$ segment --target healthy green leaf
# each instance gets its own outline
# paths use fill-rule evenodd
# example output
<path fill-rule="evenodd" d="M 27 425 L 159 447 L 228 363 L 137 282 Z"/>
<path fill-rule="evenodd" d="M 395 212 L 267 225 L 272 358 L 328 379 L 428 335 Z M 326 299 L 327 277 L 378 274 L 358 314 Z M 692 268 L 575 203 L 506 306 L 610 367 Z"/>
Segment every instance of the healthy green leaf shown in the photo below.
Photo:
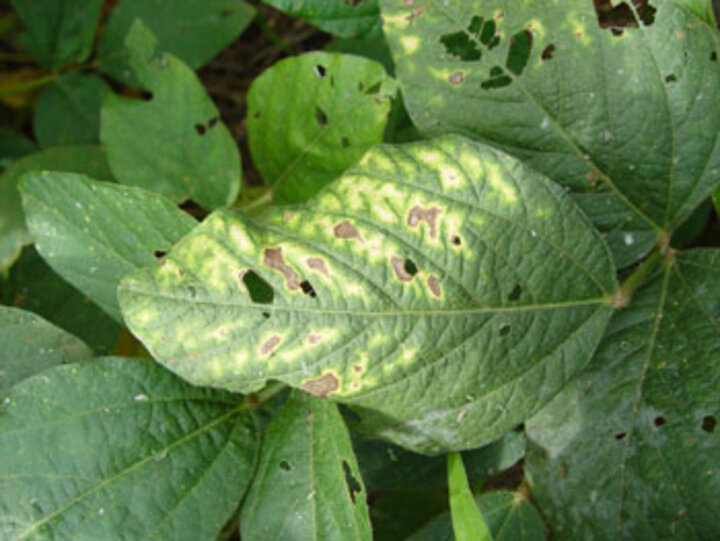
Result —
<path fill-rule="evenodd" d="M 29 139 L 23 135 L 13 130 L 4 127 L 0 127 L 0 172 L 6 169 L 18 158 L 31 153 L 36 150 L 35 144 Z"/>
<path fill-rule="evenodd" d="M 21 37 L 22 44 L 35 58 L 41 65 L 55 69 L 68 62 L 83 62 L 90 54 L 94 35 L 99 19 L 103 0 L 12 0 L 13 7 L 25 26 L 25 32 Z"/>
<path fill-rule="evenodd" d="M 0 511 L 0 537 L 6 540 L 33 539 L 167 539 L 212 540 L 235 510 L 250 481 L 258 445 L 256 429 L 245 404 L 231 394 L 190 386 L 151 361 L 115 358 L 55 368 L 16 385 L 0 418 Z"/>
<path fill-rule="evenodd" d="M 101 112 L 101 140 L 107 148 L 110 164 L 119 182 L 160 192 L 176 201 L 191 199 L 205 208 L 211 209 L 232 203 L 237 196 L 240 186 L 241 173 L 239 153 L 230 132 L 220 120 L 218 111 L 193 71 L 174 56 L 158 51 L 158 43 L 141 21 L 135 21 L 125 41 L 130 53 L 130 63 L 141 84 L 153 93 L 149 101 L 136 100 L 112 94 L 105 94 Z"/>
<path fill-rule="evenodd" d="M 62 77 L 55 83 L 46 88 L 36 106 L 33 121 L 34 129 L 39 145 L 46 148 L 67 145 L 99 143 L 100 110 L 101 98 L 104 92 L 109 91 L 109 87 L 99 76 L 79 73 L 70 73 Z"/>
<path fill-rule="evenodd" d="M 457 541 L 492 541 L 492 536 L 480 510 L 476 505 L 469 487 L 467 478 L 461 455 L 455 452 L 447 455 L 447 463 L 450 507 L 453 530 Z"/>
<path fill-rule="evenodd" d="M 538 513 L 521 493 L 514 493 L 506 491 L 495 491 L 475 497 L 475 503 L 481 511 L 493 537 L 494 541 L 543 541 L 547 538 L 544 525 Z M 409 537 L 406 541 L 454 541 L 452 525 L 450 513 L 445 513 L 433 519 L 422 528 Z"/>
<path fill-rule="evenodd" d="M 18 382 L 47 368 L 60 364 L 81 361 L 92 357 L 92 353 L 82 341 L 49 323 L 37 315 L 15 308 L 0 306 L 0 399 L 4 399 L 11 387 Z"/>
<path fill-rule="evenodd" d="M 616 10 L 603 11 L 597 2 L 569 0 L 549 2 L 506 1 L 501 7 L 480 0 L 436 1 L 419 5 L 401 0 L 381 0 L 385 29 L 396 64 L 396 71 L 410 114 L 423 134 L 462 133 L 508 151 L 548 177 L 579 192 L 596 193 L 598 199 L 614 198 L 643 223 L 643 235 L 663 236 L 675 229 L 707 196 L 720 179 L 720 71 L 717 67 L 720 39 L 715 29 L 671 0 L 657 0 L 644 7 L 627 9 L 624 18 L 617 16 L 632 3 L 625 2 Z M 635 222 L 627 232 L 619 220 L 616 226 L 622 236 L 639 234 Z M 646 241 L 638 239 L 634 261 L 646 253 Z"/>
<path fill-rule="evenodd" d="M 17 185 L 23 173 L 35 170 L 49 170 L 85 173 L 100 179 L 111 179 L 112 175 L 107 164 L 104 152 L 98 146 L 75 146 L 50 149 L 26 156 L 16 161 L 0 178 L 0 272 L 6 269 L 17 259 L 23 246 L 30 244 L 32 240 L 27 230 Z"/>
<path fill-rule="evenodd" d="M 171 54 L 193 69 L 200 67 L 231 43 L 250 23 L 255 15 L 255 8 L 240 0 L 172 0 L 122 0 L 112 12 L 98 46 L 98 54 L 102 70 L 120 81 L 129 82 L 134 81 L 128 59 L 128 55 L 124 45 L 125 39 L 135 20 L 140 19 L 158 39 L 158 49 Z"/>
<path fill-rule="evenodd" d="M 254 163 L 268 184 L 274 188 L 276 201 L 281 203 L 306 201 L 358 160 L 373 145 L 382 142 L 392 97 L 396 94 L 397 86 L 378 63 L 355 56 L 334 53 L 314 52 L 283 60 L 266 71 L 252 83 L 248 96 L 248 112 L 247 125 L 249 144 Z M 296 90 L 289 100 L 287 92 L 287 81 L 293 81 Z"/>
<path fill-rule="evenodd" d="M 138 188 L 94 181 L 85 176 L 69 173 L 38 172 L 26 174 L 20 186 L 27 225 L 39 253 L 57 273 L 80 290 L 118 321 L 123 322 L 116 296 L 117 286 L 123 276 L 162 257 L 166 251 L 196 225 L 194 220 L 161 195 Z"/>
<path fill-rule="evenodd" d="M 380 26 L 378 0 L 342 1 L 312 0 L 263 0 L 264 3 L 283 11 L 289 15 L 301 17 L 325 32 L 331 33 L 341 37 L 358 37 L 372 31 Z"/>
<path fill-rule="evenodd" d="M 98 307 L 54 272 L 37 253 L 34 247 L 26 247 L 17 262 L 10 268 L 7 277 L 0 276 L 0 303 L 30 311 L 42 317 L 60 328 L 81 339 L 97 354 L 108 354 L 114 352 L 118 341 L 120 328 L 117 323 Z"/>
<path fill-rule="evenodd" d="M 630 306 L 612 319 L 605 339 L 588 368 L 526 425 L 532 444 L 526 464 L 534 495 L 558 539 L 592 538 L 602 540 L 712 539 L 716 537 L 720 487 L 720 448 L 715 427 L 720 406 L 720 377 L 718 347 L 720 343 L 720 250 L 699 250 L 679 254 L 658 276 L 637 293 Z"/>
<path fill-rule="evenodd" d="M 360 429 L 426 454 L 477 447 L 500 437 L 547 402 L 589 360 L 612 312 L 610 305 L 616 288 L 613 266 L 605 244 L 573 202 L 560 188 L 503 153 L 455 136 L 427 142 L 376 148 L 305 206 L 270 209 L 262 222 L 225 209 L 214 213 L 173 248 L 163 266 L 142 270 L 121 283 L 118 296 L 127 324 L 159 361 L 193 383 L 249 392 L 262 388 L 268 379 L 277 379 L 316 395 L 350 403 L 361 417 Z M 262 303 L 249 284 L 268 292 Z"/>
<path fill-rule="evenodd" d="M 294 539 L 299 540 L 368 540 L 372 539 L 365 492 L 354 455 L 349 434 L 335 404 L 298 393 L 292 395 L 282 410 L 274 417 L 265 434 L 257 473 L 242 509 L 241 522 L 241 533 L 244 540 Z"/>

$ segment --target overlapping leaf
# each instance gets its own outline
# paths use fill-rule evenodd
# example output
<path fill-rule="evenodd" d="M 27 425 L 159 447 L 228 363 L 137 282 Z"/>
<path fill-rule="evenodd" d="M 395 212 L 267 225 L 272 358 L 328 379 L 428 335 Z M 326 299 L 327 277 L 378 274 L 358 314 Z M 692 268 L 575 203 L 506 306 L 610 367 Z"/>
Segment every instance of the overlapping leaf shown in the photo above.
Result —
<path fill-rule="evenodd" d="M 130 64 L 141 84 L 153 94 L 148 102 L 107 94 L 103 103 L 101 114 L 101 140 L 107 148 L 110 164 L 119 182 L 158 191 L 176 201 L 191 199 L 203 207 L 211 209 L 232 203 L 238 194 L 241 179 L 240 156 L 231 134 L 219 118 L 219 112 L 192 70 L 172 55 L 158 51 L 158 42 L 143 23 L 137 20 L 129 32 L 126 42 Z"/>
<path fill-rule="evenodd" d="M 325 31 L 343 37 L 356 37 L 361 36 L 378 27 L 380 22 L 379 15 L 378 0 L 329 1 L 323 0 L 263 0 L 263 2 L 285 12 L 290 15 L 302 17 L 312 24 Z"/>
<path fill-rule="evenodd" d="M 118 295 L 127 324 L 159 361 L 191 382 L 245 392 L 260 389 L 270 379 L 278 379 L 313 394 L 351 403 L 362 418 L 360 428 L 425 453 L 476 447 L 495 439 L 540 408 L 585 364 L 601 337 L 610 314 L 615 285 L 613 264 L 601 238 L 563 190 L 506 155 L 455 136 L 412 145 L 376 147 L 356 166 L 305 206 L 272 209 L 261 222 L 231 211 L 217 211 L 174 247 L 161 267 L 142 270 L 122 282 Z"/>
<path fill-rule="evenodd" d="M 56 272 L 84 293 L 118 321 L 122 321 L 116 295 L 117 285 L 122 277 L 132 271 L 155 261 L 195 225 L 195 221 L 161 195 L 138 188 L 93 181 L 85 176 L 69 173 L 27 173 L 20 185 L 27 224 L 38 251 Z"/>
<path fill-rule="evenodd" d="M 284 407 L 273 419 L 265 434 L 257 473 L 242 509 L 241 522 L 242 538 L 248 541 L 275 539 L 314 540 L 368 540 L 372 539 L 365 492 L 354 455 L 349 434 L 336 405 L 297 393 L 291 397 Z"/>
<path fill-rule="evenodd" d="M 455 452 L 447 455 L 448 485 L 451 519 L 456 541 L 492 541 L 492 536 L 481 511 L 476 505 L 468 481 L 460 453 Z"/>
<path fill-rule="evenodd" d="M 396 85 L 380 64 L 356 56 L 315 52 L 283 60 L 269 69 L 253 82 L 248 95 L 248 115 L 247 124 L 249 143 L 254 162 L 268 184 L 273 186 L 275 202 L 282 203 L 306 201 L 358 160 L 370 146 L 382 142 L 392 98 L 396 93 Z M 294 90 L 292 99 L 288 99 L 287 81 L 292 81 Z"/>
<path fill-rule="evenodd" d="M 716 427 L 720 403 L 720 251 L 700 250 L 681 254 L 639 292 L 630 307 L 614 316 L 605 339 L 589 367 L 533 419 L 526 424 L 531 445 L 526 465 L 535 497 L 549 521 L 557 539 L 593 538 L 602 540 L 711 539 L 716 536 L 720 486 L 720 449 Z"/>
<path fill-rule="evenodd" d="M 244 403 L 227 393 L 192 387 L 148 360 L 102 359 L 87 363 L 58 367 L 16 385 L 0 417 L 0 516 L 0 537 L 5 540 L 33 538 L 66 539 L 98 539 L 139 538 L 213 540 L 237 506 L 248 485 L 254 467 L 257 443 L 256 429 Z"/>
<path fill-rule="evenodd" d="M 636 260 L 647 252 L 649 243 L 639 237 L 638 220 L 642 222 L 642 236 L 661 237 L 683 221 L 720 180 L 720 63 L 720 39 L 714 28 L 672 0 L 655 0 L 638 4 L 627 2 L 608 8 L 601 2 L 566 0 L 536 3 L 514 0 L 500 6 L 478 0 L 460 0 L 456 2 L 382 0 L 385 31 L 390 43 L 407 106 L 417 126 L 426 134 L 453 132 L 465 134 L 507 150 L 552 179 L 579 192 L 597 193 L 594 213 L 602 213 L 609 197 L 630 211 L 630 224 L 620 212 L 614 225 L 602 228 L 639 239 L 625 247 L 624 262 Z"/>

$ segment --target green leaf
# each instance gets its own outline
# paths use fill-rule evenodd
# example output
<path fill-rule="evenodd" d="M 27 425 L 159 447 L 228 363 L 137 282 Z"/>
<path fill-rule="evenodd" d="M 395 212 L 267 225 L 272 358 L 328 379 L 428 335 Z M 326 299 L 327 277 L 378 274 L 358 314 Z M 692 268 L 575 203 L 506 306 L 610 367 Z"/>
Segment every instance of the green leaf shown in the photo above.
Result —
<path fill-rule="evenodd" d="M 324 50 L 328 52 L 350 54 L 373 60 L 382 64 L 389 75 L 394 75 L 394 65 L 391 53 L 381 28 L 379 26 L 370 32 L 359 37 L 345 38 L 336 39 L 332 41 L 325 46 Z"/>
<path fill-rule="evenodd" d="M 500 7 L 478 0 L 427 3 L 421 6 L 399 0 L 382 0 L 384 28 L 396 61 L 396 71 L 408 110 L 423 134 L 462 133 L 510 152 L 546 176 L 580 193 L 590 193 L 600 200 L 612 197 L 642 223 L 642 235 L 652 235 L 656 240 L 673 231 L 709 194 L 720 179 L 720 70 L 717 63 L 720 39 L 716 30 L 670 0 L 658 0 L 631 15 L 624 28 L 610 28 L 614 15 L 603 12 L 597 2 L 569 0 L 537 3 L 512 0 Z M 640 234 L 634 219 L 626 232 L 623 216 L 614 226 L 621 236 Z M 637 260 L 645 254 L 646 241 L 639 239 L 632 259 Z"/>
<path fill-rule="evenodd" d="M 480 510 L 495 541 L 544 541 L 547 537 L 544 525 L 538 513 L 521 493 L 514 493 L 502 490 L 487 493 L 475 497 L 475 503 Z M 406 541 L 454 541 L 452 525 L 450 513 L 445 513 L 436 517 L 412 535 L 408 537 Z"/>
<path fill-rule="evenodd" d="M 303 18 L 316 27 L 326 32 L 342 37 L 358 37 L 370 32 L 380 26 L 378 0 L 344 1 L 329 2 L 325 0 L 263 0 L 264 3 L 283 11 L 289 15 Z"/>
<path fill-rule="evenodd" d="M 249 144 L 254 163 L 267 183 L 274 188 L 276 201 L 283 203 L 306 201 L 358 160 L 368 148 L 381 142 L 391 104 L 391 99 L 396 93 L 396 84 L 378 63 L 358 57 L 334 53 L 314 52 L 283 60 L 266 71 L 252 83 L 248 96 L 248 112 L 247 125 Z M 290 101 L 287 94 L 287 81 L 292 81 L 297 90 Z"/>
<path fill-rule="evenodd" d="M 177 539 L 212 540 L 234 512 L 249 483 L 259 442 L 255 427 L 246 405 L 231 394 L 190 386 L 150 361 L 114 358 L 51 369 L 16 386 L 0 419 L 0 514 L 5 518 L 0 524 L 0 536 L 7 540 L 31 538 L 50 539 Z"/>
<path fill-rule="evenodd" d="M 471 492 L 460 453 L 450 453 L 447 457 L 449 495 L 453 530 L 457 541 L 492 541 L 493 538 L 486 524 L 482 514 L 476 505 Z"/>
<path fill-rule="evenodd" d="M 588 361 L 611 315 L 611 299 L 616 288 L 611 258 L 599 235 L 562 189 L 503 153 L 455 136 L 427 142 L 376 148 L 306 205 L 268 210 L 262 222 L 224 209 L 213 214 L 171 250 L 164 266 L 142 270 L 121 283 L 118 296 L 126 323 L 158 360 L 193 383 L 249 392 L 262 388 L 268 379 L 277 379 L 316 395 L 352 404 L 361 418 L 360 429 L 426 454 L 476 447 L 495 440 L 540 408 Z M 259 281 L 273 296 L 260 302 L 247 285 L 249 280 Z"/>
<path fill-rule="evenodd" d="M 99 76 L 79 73 L 71 73 L 61 77 L 57 82 L 46 88 L 36 106 L 33 122 L 35 134 L 40 145 L 45 148 L 68 145 L 99 143 L 101 96 L 110 88 Z"/>
<path fill-rule="evenodd" d="M 716 421 L 720 406 L 718 357 L 720 301 L 720 250 L 700 250 L 677 254 L 676 261 L 666 264 L 663 271 L 637 293 L 630 307 L 618 313 L 609 324 L 607 335 L 589 367 L 526 425 L 531 442 L 525 468 L 530 478 L 533 496 L 552 526 L 557 539 L 593 538 L 601 540 L 714 539 L 720 506 L 717 496 L 720 490 L 720 447 L 717 443 Z"/>
<path fill-rule="evenodd" d="M 427 457 L 407 451 L 397 446 L 378 440 L 355 438 L 354 443 L 355 450 L 364 482 L 369 491 L 378 490 L 422 490 L 432 488 L 442 488 L 447 486 L 446 462 L 444 457 Z M 463 461 L 467 468 L 470 482 L 486 478 L 510 467 L 524 457 L 525 451 L 525 435 L 519 431 L 512 431 L 502 438 L 483 447 L 462 453 Z"/>
<path fill-rule="evenodd" d="M 111 179 L 112 175 L 107 164 L 104 153 L 98 146 L 74 146 L 49 149 L 23 157 L 15 162 L 0 178 L 0 272 L 6 269 L 17 259 L 23 246 L 30 244 L 32 240 L 27 230 L 17 185 L 23 173 L 35 170 L 52 170 L 85 173 L 101 179 Z"/>
<path fill-rule="evenodd" d="M 249 541 L 274 539 L 343 540 L 372 539 L 365 492 L 354 455 L 348 431 L 335 405 L 303 394 L 294 394 L 272 421 L 265 434 L 257 473 L 243 507 L 240 521 L 242 538 Z"/>
<path fill-rule="evenodd" d="M 60 328 L 81 339 L 98 354 L 108 354 L 114 351 L 118 342 L 120 328 L 117 323 L 98 307 L 59 276 L 46 264 L 33 247 L 26 247 L 18 260 L 10 269 L 7 277 L 0 276 L 0 303 L 17 307 L 37 314 Z"/>
<path fill-rule="evenodd" d="M 107 148 L 110 164 L 119 182 L 158 191 L 176 201 L 191 199 L 208 210 L 234 202 L 240 188 L 241 173 L 239 152 L 229 131 L 220 120 L 218 111 L 193 71 L 174 56 L 157 51 L 158 43 L 142 22 L 138 21 L 131 28 L 126 41 L 130 54 L 130 63 L 141 84 L 153 93 L 149 101 L 136 100 L 112 94 L 105 94 L 101 112 L 101 140 Z"/>
<path fill-rule="evenodd" d="M 424 526 L 428 519 L 446 511 L 448 507 L 447 495 L 445 491 L 433 490 L 410 490 L 406 491 L 388 491 L 372 493 L 370 511 L 374 541 L 397 541 L 406 537 Z M 445 470 L 445 460 L 442 456 L 443 469 Z M 452 533 L 452 525 L 449 529 Z"/>
<path fill-rule="evenodd" d="M 138 188 L 94 181 L 82 175 L 68 173 L 38 172 L 26 174 L 20 186 L 27 224 L 39 253 L 57 273 L 76 287 L 117 320 L 122 322 L 116 294 L 118 284 L 123 276 L 162 257 L 165 252 L 195 225 L 195 221 L 171 202 L 158 194 Z"/>
<path fill-rule="evenodd" d="M 712 197 L 713 202 L 717 213 L 720 214 L 720 186 L 714 190 Z"/>
<path fill-rule="evenodd" d="M 98 23 L 103 0 L 12 0 L 13 7 L 24 25 L 25 31 L 21 36 L 21 43 L 35 58 L 41 65 L 55 69 L 68 62 L 82 62 L 86 60 L 91 51 L 94 34 Z"/>
<path fill-rule="evenodd" d="M 694 12 L 699 17 L 713 26 L 717 26 L 716 18 L 713 7 L 713 0 L 672 0 L 679 4 L 685 6 Z"/>
<path fill-rule="evenodd" d="M 35 144 L 29 139 L 23 135 L 9 128 L 0 127 L 0 172 L 8 168 L 15 160 L 36 150 Z"/>
<path fill-rule="evenodd" d="M 93 354 L 82 341 L 49 323 L 37 315 L 15 308 L 0 306 L 0 399 L 5 398 L 11 386 L 22 380 L 52 366 L 89 359 Z"/>

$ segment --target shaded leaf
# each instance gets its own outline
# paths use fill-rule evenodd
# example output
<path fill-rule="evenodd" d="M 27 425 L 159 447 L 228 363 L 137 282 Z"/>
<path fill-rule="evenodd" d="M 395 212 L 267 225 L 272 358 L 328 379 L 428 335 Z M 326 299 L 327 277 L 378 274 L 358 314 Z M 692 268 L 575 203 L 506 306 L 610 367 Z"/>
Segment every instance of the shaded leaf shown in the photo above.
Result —
<path fill-rule="evenodd" d="M 99 143 L 100 106 L 102 94 L 111 88 L 97 75 L 71 73 L 63 76 L 56 82 L 45 89 L 36 106 L 33 121 L 34 131 L 40 146 L 47 148 L 57 146 Z"/>
<path fill-rule="evenodd" d="M 103 0 L 12 0 L 13 7 L 24 25 L 25 31 L 20 38 L 22 44 L 35 58 L 38 63 L 46 67 L 57 68 L 68 62 L 83 62 L 90 54 L 94 35 L 98 22 Z"/>
<path fill-rule="evenodd" d="M 193 0 L 123 0 L 113 9 L 98 46 L 98 53 L 101 69 L 120 81 L 127 82 L 135 81 L 128 59 L 128 53 L 125 47 L 125 39 L 135 20 L 140 19 L 158 40 L 158 49 L 171 54 L 193 69 L 200 67 L 231 43 L 250 23 L 255 15 L 256 9 L 241 0 L 204 0 L 200 2 Z"/>
<path fill-rule="evenodd" d="M 289 15 L 301 17 L 321 30 L 342 37 L 358 37 L 372 31 L 380 26 L 378 0 L 367 0 L 337 1 L 329 2 L 325 0 L 263 0 L 264 3 L 283 11 Z"/>
<path fill-rule="evenodd" d="M 373 494 L 370 509 L 370 513 L 373 529 L 373 541 L 397 541 L 406 537 L 424 526 L 428 522 L 428 517 L 433 517 L 448 510 L 447 494 L 443 491 L 437 490 L 410 490 L 408 491 L 395 491 Z M 452 533 L 452 531 L 448 512 L 448 524 Z M 445 464 L 444 457 L 440 457 L 444 468 Z"/>
<path fill-rule="evenodd" d="M 277 379 L 314 394 L 351 404 L 361 418 L 360 429 L 429 455 L 447 449 L 475 448 L 498 438 L 537 410 L 585 364 L 600 339 L 612 311 L 610 304 L 616 287 L 610 255 L 598 234 L 564 191 L 508 156 L 456 136 L 416 144 L 378 147 L 306 205 L 268 210 L 262 222 L 230 211 L 216 211 L 172 249 L 164 265 L 138 272 L 121 283 L 118 296 L 127 323 L 156 359 L 193 383 L 249 392 L 262 388 L 268 379 Z M 272 293 L 271 301 L 254 298 L 245 281 L 257 276 Z"/>
<path fill-rule="evenodd" d="M 210 209 L 230 204 L 234 201 L 240 188 L 241 171 L 239 153 L 230 132 L 220 120 L 218 111 L 193 71 L 172 55 L 158 51 L 158 42 L 140 20 L 131 27 L 126 42 L 130 56 L 130 63 L 141 84 L 153 93 L 149 101 L 136 100 L 112 94 L 105 94 L 101 112 L 101 140 L 107 148 L 110 164 L 119 182 L 157 191 L 176 201 L 191 199 L 203 207 Z"/>
<path fill-rule="evenodd" d="M 227 393 L 192 387 L 150 361 L 112 358 L 51 369 L 16 386 L 0 418 L 0 512 L 5 519 L 0 523 L 0 537 L 9 540 L 25 538 L 80 539 L 155 538 L 164 539 L 213 540 L 232 514 L 250 482 L 258 443 L 256 429 L 244 403 Z"/>
<path fill-rule="evenodd" d="M 358 37 L 344 38 L 335 39 L 326 45 L 324 50 L 328 52 L 350 54 L 373 60 L 382 64 L 388 74 L 394 76 L 394 65 L 389 47 L 380 26 L 378 26 L 368 33 Z"/>
<path fill-rule="evenodd" d="M 36 150 L 35 144 L 29 139 L 23 135 L 9 128 L 0 127 L 0 172 L 8 168 L 15 160 Z"/>
<path fill-rule="evenodd" d="M 195 225 L 195 221 L 162 196 L 139 188 L 96 182 L 85 176 L 69 173 L 27 173 L 20 186 L 27 224 L 39 253 L 57 273 L 71 283 L 117 320 L 123 322 L 116 296 L 118 283 L 123 276 L 158 259 Z"/>
<path fill-rule="evenodd" d="M 557 539 L 587 538 L 615 540 L 712 539 L 716 535 L 720 485 L 720 451 L 715 424 L 720 407 L 719 377 L 720 250 L 699 250 L 678 254 L 676 261 L 666 264 L 662 272 L 638 292 L 630 307 L 618 313 L 611 321 L 607 335 L 590 365 L 526 426 L 531 441 L 526 466 L 535 499 L 550 522 Z"/>
<path fill-rule="evenodd" d="M 365 494 L 348 432 L 335 404 L 302 394 L 293 394 L 281 411 L 274 417 L 265 434 L 257 474 L 243 507 L 240 521 L 242 538 L 249 541 L 273 539 L 342 540 L 372 539 Z"/>
<path fill-rule="evenodd" d="M 476 505 L 469 486 L 461 455 L 455 452 L 447 455 L 448 483 L 452 526 L 457 541 L 492 541 L 493 538 L 481 512 Z"/>
<path fill-rule="evenodd" d="M 0 399 L 4 399 L 11 387 L 20 381 L 52 366 L 89 359 L 93 354 L 82 341 L 58 328 L 36 315 L 17 308 L 0 306 Z"/>
<path fill-rule="evenodd" d="M 378 63 L 350 55 L 314 52 L 283 60 L 266 71 L 252 83 L 248 96 L 248 113 L 247 124 L 249 144 L 254 162 L 268 185 L 274 186 L 276 202 L 299 202 L 306 201 L 358 160 L 370 146 L 381 142 L 391 103 L 390 98 L 396 94 L 396 84 Z M 292 100 L 288 100 L 287 81 L 292 81 L 296 89 Z"/>

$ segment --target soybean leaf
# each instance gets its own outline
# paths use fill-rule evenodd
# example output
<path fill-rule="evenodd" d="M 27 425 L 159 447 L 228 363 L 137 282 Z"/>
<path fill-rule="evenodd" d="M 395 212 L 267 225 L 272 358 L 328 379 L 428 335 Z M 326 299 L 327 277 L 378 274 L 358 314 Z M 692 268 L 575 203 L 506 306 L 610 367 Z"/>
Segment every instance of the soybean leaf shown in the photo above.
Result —
<path fill-rule="evenodd" d="M 17 186 L 22 174 L 28 171 L 41 170 L 71 171 L 89 174 L 101 179 L 112 179 L 104 153 L 98 146 L 74 146 L 49 149 L 23 157 L 15 162 L 0 178 L 0 271 L 6 269 L 17 259 L 23 246 L 30 244 L 32 240 L 25 225 L 25 219 Z"/>
<path fill-rule="evenodd" d="M 385 29 L 396 64 L 396 72 L 410 113 L 419 130 L 428 135 L 450 132 L 461 133 L 505 149 L 552 179 L 580 193 L 589 192 L 601 200 L 612 197 L 642 223 L 642 234 L 664 240 L 709 194 L 720 179 L 720 70 L 717 63 L 720 41 L 717 31 L 690 11 L 669 0 L 635 3 L 625 2 L 608 11 L 601 2 L 566 0 L 538 3 L 512 0 L 499 7 L 477 0 L 413 3 L 400 0 L 382 0 Z M 634 219 L 626 232 L 620 213 L 614 230 L 638 236 Z M 636 243 L 631 259 L 636 261 L 648 251 L 645 240 Z"/>
<path fill-rule="evenodd" d="M 543 541 L 547 538 L 545 528 L 540 516 L 521 492 L 515 493 L 501 490 L 487 493 L 475 497 L 475 503 L 482 513 L 494 541 Z M 434 518 L 423 527 L 407 538 L 407 541 L 454 541 L 450 512 L 446 512 Z"/>
<path fill-rule="evenodd" d="M 250 150 L 255 164 L 267 183 L 274 188 L 275 200 L 281 203 L 306 201 L 360 158 L 370 146 L 382 142 L 392 97 L 396 94 L 396 84 L 378 63 L 355 56 L 331 53 L 315 52 L 283 60 L 266 71 L 252 83 L 248 96 L 248 113 L 247 126 Z M 287 81 L 293 81 L 296 91 L 290 101 L 287 95 Z"/>
<path fill-rule="evenodd" d="M 61 77 L 58 81 L 45 89 L 35 108 L 33 123 L 35 134 L 40 145 L 45 148 L 68 145 L 99 143 L 100 106 L 102 94 L 110 88 L 99 76 L 79 73 L 71 73 Z"/>
<path fill-rule="evenodd" d="M 292 16 L 298 16 L 324 31 L 342 37 L 358 37 L 372 31 L 380 26 L 378 0 L 342 1 L 329 2 L 325 0 L 263 0 L 264 3 L 274 7 Z"/>
<path fill-rule="evenodd" d="M 105 95 L 101 111 L 101 140 L 107 148 L 110 164 L 119 182 L 138 186 L 157 191 L 176 201 L 191 199 L 208 209 L 231 204 L 239 192 L 241 174 L 239 153 L 230 132 L 219 119 L 219 113 L 192 70 L 175 57 L 159 51 L 157 41 L 141 21 L 135 21 L 126 39 L 130 64 L 141 84 L 153 93 L 149 101 L 135 100 L 110 93 Z"/>
<path fill-rule="evenodd" d="M 433 517 L 444 512 L 448 509 L 447 495 L 445 491 L 433 490 L 406 490 L 375 493 L 371 495 L 370 513 L 373 530 L 373 541 L 395 541 L 405 538 L 421 528 L 427 523 L 429 517 Z M 445 458 L 441 456 L 444 467 Z"/>
<path fill-rule="evenodd" d="M 51 323 L 80 338 L 97 354 L 108 354 L 113 352 L 118 342 L 120 328 L 118 324 L 89 299 L 56 274 L 37 253 L 33 246 L 24 248 L 17 262 L 10 268 L 6 277 L 0 276 L 0 303 L 21 308 L 39 315 Z"/>
<path fill-rule="evenodd" d="M 678 4 L 686 6 L 707 22 L 714 26 L 717 26 L 715 14 L 713 6 L 713 0 L 673 0 Z"/>
<path fill-rule="evenodd" d="M 14 384 L 47 368 L 60 364 L 85 360 L 91 357 L 92 353 L 82 341 L 36 315 L 17 308 L 0 306 L 0 399 L 4 399 L 9 390 Z"/>
<path fill-rule="evenodd" d="M 35 144 L 29 139 L 23 135 L 9 128 L 0 127 L 0 172 L 8 168 L 15 160 L 36 150 Z"/>
<path fill-rule="evenodd" d="M 250 23 L 255 15 L 255 8 L 241 0 L 205 0 L 201 2 L 194 0 L 122 0 L 112 12 L 98 46 L 98 53 L 101 69 L 120 81 L 131 82 L 135 80 L 128 59 L 128 53 L 124 46 L 125 39 L 135 20 L 139 18 L 158 39 L 158 49 L 171 54 L 193 69 L 200 67 L 232 42 Z"/>
<path fill-rule="evenodd" d="M 365 492 L 354 455 L 349 434 L 335 405 L 303 394 L 293 394 L 270 424 L 265 434 L 257 473 L 247 498 L 243 505 L 240 523 L 242 538 L 249 541 L 270 539 L 347 540 L 372 539 Z"/>
<path fill-rule="evenodd" d="M 720 448 L 717 443 L 716 425 L 720 402 L 718 393 L 719 377 L 720 250 L 699 250 L 679 254 L 674 262 L 666 263 L 662 272 L 639 292 L 629 308 L 616 314 L 609 326 L 607 335 L 589 367 L 525 426 L 532 442 L 526 463 L 534 497 L 552 526 L 557 540 L 591 536 L 595 539 L 711 539 L 717 532 L 718 503 Z"/>
<path fill-rule="evenodd" d="M 351 54 L 379 62 L 383 65 L 388 74 L 394 75 L 394 65 L 391 53 L 381 28 L 379 26 L 370 32 L 359 37 L 345 38 L 336 39 L 327 44 L 324 49 L 325 51 L 338 53 Z"/>
<path fill-rule="evenodd" d="M 573 202 L 560 188 L 503 153 L 455 136 L 429 142 L 376 148 L 306 205 L 268 210 L 262 222 L 228 210 L 215 212 L 171 250 L 164 266 L 139 271 L 121 283 L 118 296 L 126 322 L 155 358 L 193 383 L 249 392 L 263 387 L 268 379 L 277 379 L 316 395 L 350 403 L 361 418 L 360 429 L 425 454 L 476 447 L 493 441 L 540 408 L 588 361 L 610 317 L 615 286 L 613 266 L 605 244 Z M 268 292 L 262 301 L 248 284 Z"/>
<path fill-rule="evenodd" d="M 717 213 L 720 215 L 720 187 L 719 187 L 714 190 L 712 198 Z"/>
<path fill-rule="evenodd" d="M 26 28 L 20 39 L 23 45 L 35 58 L 39 64 L 55 69 L 68 62 L 84 62 L 91 52 L 93 38 L 98 22 L 103 0 L 12 0 L 13 7 Z"/>
<path fill-rule="evenodd" d="M 383 441 L 355 438 L 354 445 L 364 482 L 369 491 L 378 490 L 420 490 L 447 487 L 446 463 L 444 457 L 427 457 L 413 453 Z M 462 453 L 463 461 L 467 469 L 468 478 L 471 482 L 486 478 L 510 467 L 524 457 L 525 451 L 525 435 L 520 431 L 512 431 L 500 439 L 483 447 Z"/>
<path fill-rule="evenodd" d="M 194 226 L 194 220 L 161 195 L 138 188 L 94 181 L 86 176 L 69 173 L 38 172 L 26 174 L 20 186 L 27 225 L 39 253 L 57 273 L 80 290 L 118 321 L 123 322 L 116 296 L 117 285 L 123 276 L 162 257 L 167 250 Z"/>
<path fill-rule="evenodd" d="M 88 363 L 53 368 L 16 386 L 0 419 L 0 512 L 5 519 L 0 523 L 0 535 L 7 540 L 27 538 L 80 539 L 143 538 L 213 540 L 232 513 L 249 485 L 258 446 L 257 430 L 244 402 L 227 393 L 192 387 L 149 360 L 107 358 Z"/>
<path fill-rule="evenodd" d="M 457 541 L 492 541 L 493 537 L 489 530 L 482 514 L 476 505 L 471 492 L 460 453 L 455 452 L 447 455 L 448 480 L 451 515 L 453 530 Z"/>

